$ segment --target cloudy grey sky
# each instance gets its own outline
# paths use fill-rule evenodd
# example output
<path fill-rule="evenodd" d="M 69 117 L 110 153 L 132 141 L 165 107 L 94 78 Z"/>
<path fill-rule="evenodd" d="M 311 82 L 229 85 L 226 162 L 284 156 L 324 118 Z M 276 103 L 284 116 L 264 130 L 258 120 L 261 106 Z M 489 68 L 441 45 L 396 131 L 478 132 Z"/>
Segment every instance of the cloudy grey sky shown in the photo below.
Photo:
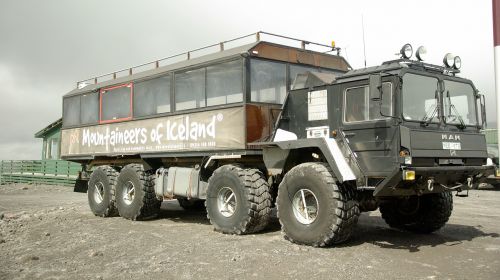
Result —
<path fill-rule="evenodd" d="M 205 1 L 183 0 L 158 1 L 148 0 L 80 0 L 0 0 L 0 159 L 39 159 L 41 155 L 41 141 L 33 138 L 33 134 L 61 116 L 61 96 L 74 88 L 77 80 L 109 72 L 261 30 L 327 44 L 334 39 L 353 67 L 363 67 L 362 18 L 364 17 L 367 63 L 369 67 L 391 59 L 404 43 L 411 43 L 415 48 L 424 44 L 428 50 L 428 62 L 440 64 L 445 53 L 450 52 L 462 56 L 462 76 L 472 79 L 479 90 L 487 96 L 489 121 L 495 119 L 494 75 L 491 0 L 470 1 L 442 0 L 399 1 L 395 0 L 307 1 L 215 0 Z"/>

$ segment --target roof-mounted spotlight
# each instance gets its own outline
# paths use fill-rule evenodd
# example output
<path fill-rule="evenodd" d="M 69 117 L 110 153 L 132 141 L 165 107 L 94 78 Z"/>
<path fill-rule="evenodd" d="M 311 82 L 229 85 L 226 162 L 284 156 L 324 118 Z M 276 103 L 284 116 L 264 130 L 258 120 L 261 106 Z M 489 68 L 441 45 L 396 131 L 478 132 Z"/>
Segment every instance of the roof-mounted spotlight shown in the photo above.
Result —
<path fill-rule="evenodd" d="M 461 58 L 458 56 L 457 55 L 454 59 L 453 68 L 457 69 L 457 70 L 461 68 Z"/>
<path fill-rule="evenodd" d="M 406 59 L 410 59 L 412 57 L 413 53 L 413 49 L 411 45 L 410 44 L 406 44 L 401 48 L 400 53 L 402 58 Z"/>
<path fill-rule="evenodd" d="M 416 52 L 416 56 L 419 61 L 424 61 L 426 57 L 427 53 L 427 51 L 425 47 L 424 46 L 420 46 L 417 50 Z"/>
<path fill-rule="evenodd" d="M 443 63 L 444 63 L 446 67 L 451 68 L 453 67 L 454 63 L 454 58 L 455 58 L 452 53 L 447 53 L 443 59 Z"/>

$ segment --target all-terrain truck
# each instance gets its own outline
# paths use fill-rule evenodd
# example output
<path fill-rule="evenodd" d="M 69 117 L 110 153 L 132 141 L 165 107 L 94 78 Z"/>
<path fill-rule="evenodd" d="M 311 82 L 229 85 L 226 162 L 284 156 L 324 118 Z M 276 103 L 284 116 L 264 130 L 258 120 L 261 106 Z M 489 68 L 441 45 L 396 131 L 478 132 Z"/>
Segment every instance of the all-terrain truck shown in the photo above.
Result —
<path fill-rule="evenodd" d="M 412 60 L 413 49 L 408 45 L 403 46 L 400 59 L 386 62 L 379 66 L 354 70 L 340 54 L 339 48 L 258 31 L 255 42 L 227 49 L 228 41 L 209 47 L 218 49 L 214 53 L 198 56 L 192 51 L 181 55 L 188 59 L 164 66 L 165 60 L 154 61 L 150 70 L 139 72 L 132 68 L 78 82 L 76 88 L 63 97 L 63 121 L 61 154 L 64 159 L 81 163 L 84 167 L 78 182 L 87 185 L 89 207 L 95 215 L 104 217 L 117 215 L 133 221 L 157 216 L 162 200 L 175 199 L 186 209 L 206 208 L 207 216 L 216 231 L 231 234 L 258 233 L 269 225 L 272 207 L 277 207 L 277 215 L 286 239 L 296 243 L 322 247 L 347 241 L 355 228 L 360 212 L 380 209 L 383 218 L 390 226 L 423 233 L 433 232 L 445 225 L 452 212 L 452 191 L 467 191 L 478 177 L 496 173 L 494 167 L 486 165 L 487 156 L 485 138 L 480 132 L 485 122 L 484 100 L 470 80 L 458 77 L 460 59 L 447 55 L 444 67 L 423 62 L 424 48 L 419 48 L 416 60 Z M 264 40 L 263 36 L 278 38 L 280 43 Z M 300 46 L 290 46 L 284 43 L 299 42 Z M 327 51 L 311 50 L 322 46 Z"/>

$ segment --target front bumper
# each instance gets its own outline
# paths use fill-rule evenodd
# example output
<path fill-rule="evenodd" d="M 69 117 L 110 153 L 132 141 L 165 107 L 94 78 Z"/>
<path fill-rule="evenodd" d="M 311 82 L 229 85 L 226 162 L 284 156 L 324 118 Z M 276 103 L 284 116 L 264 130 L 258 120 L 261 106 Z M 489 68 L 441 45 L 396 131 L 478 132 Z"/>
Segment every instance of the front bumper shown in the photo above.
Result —
<path fill-rule="evenodd" d="M 451 188 L 464 190 L 469 189 L 474 181 L 482 177 L 487 177 L 495 174 L 495 166 L 446 166 L 424 167 L 409 167 L 401 167 L 395 170 L 376 187 L 374 192 L 374 196 L 398 196 L 419 195 L 427 193 L 437 193 L 450 190 Z M 404 170 L 411 170 L 415 171 L 415 181 L 403 181 L 403 175 Z M 429 188 L 429 179 L 432 183 Z M 469 183 L 467 178 L 471 178 Z"/>

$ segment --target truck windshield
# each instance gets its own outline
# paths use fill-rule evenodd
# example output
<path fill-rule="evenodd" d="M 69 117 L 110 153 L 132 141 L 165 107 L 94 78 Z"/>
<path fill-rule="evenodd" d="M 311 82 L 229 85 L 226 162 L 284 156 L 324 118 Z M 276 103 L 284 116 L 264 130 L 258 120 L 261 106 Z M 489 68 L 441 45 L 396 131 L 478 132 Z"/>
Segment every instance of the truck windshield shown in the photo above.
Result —
<path fill-rule="evenodd" d="M 452 124 L 473 125 L 477 125 L 477 118 L 475 110 L 475 99 L 474 90 L 470 84 L 447 80 L 445 80 L 444 83 L 445 88 L 443 96 L 444 114 L 446 123 Z"/>
<path fill-rule="evenodd" d="M 438 98 L 438 79 L 433 77 L 419 75 L 408 73 L 403 76 L 403 86 L 402 90 L 403 94 L 403 117 L 407 120 L 437 122 L 439 114 L 437 106 Z"/>

